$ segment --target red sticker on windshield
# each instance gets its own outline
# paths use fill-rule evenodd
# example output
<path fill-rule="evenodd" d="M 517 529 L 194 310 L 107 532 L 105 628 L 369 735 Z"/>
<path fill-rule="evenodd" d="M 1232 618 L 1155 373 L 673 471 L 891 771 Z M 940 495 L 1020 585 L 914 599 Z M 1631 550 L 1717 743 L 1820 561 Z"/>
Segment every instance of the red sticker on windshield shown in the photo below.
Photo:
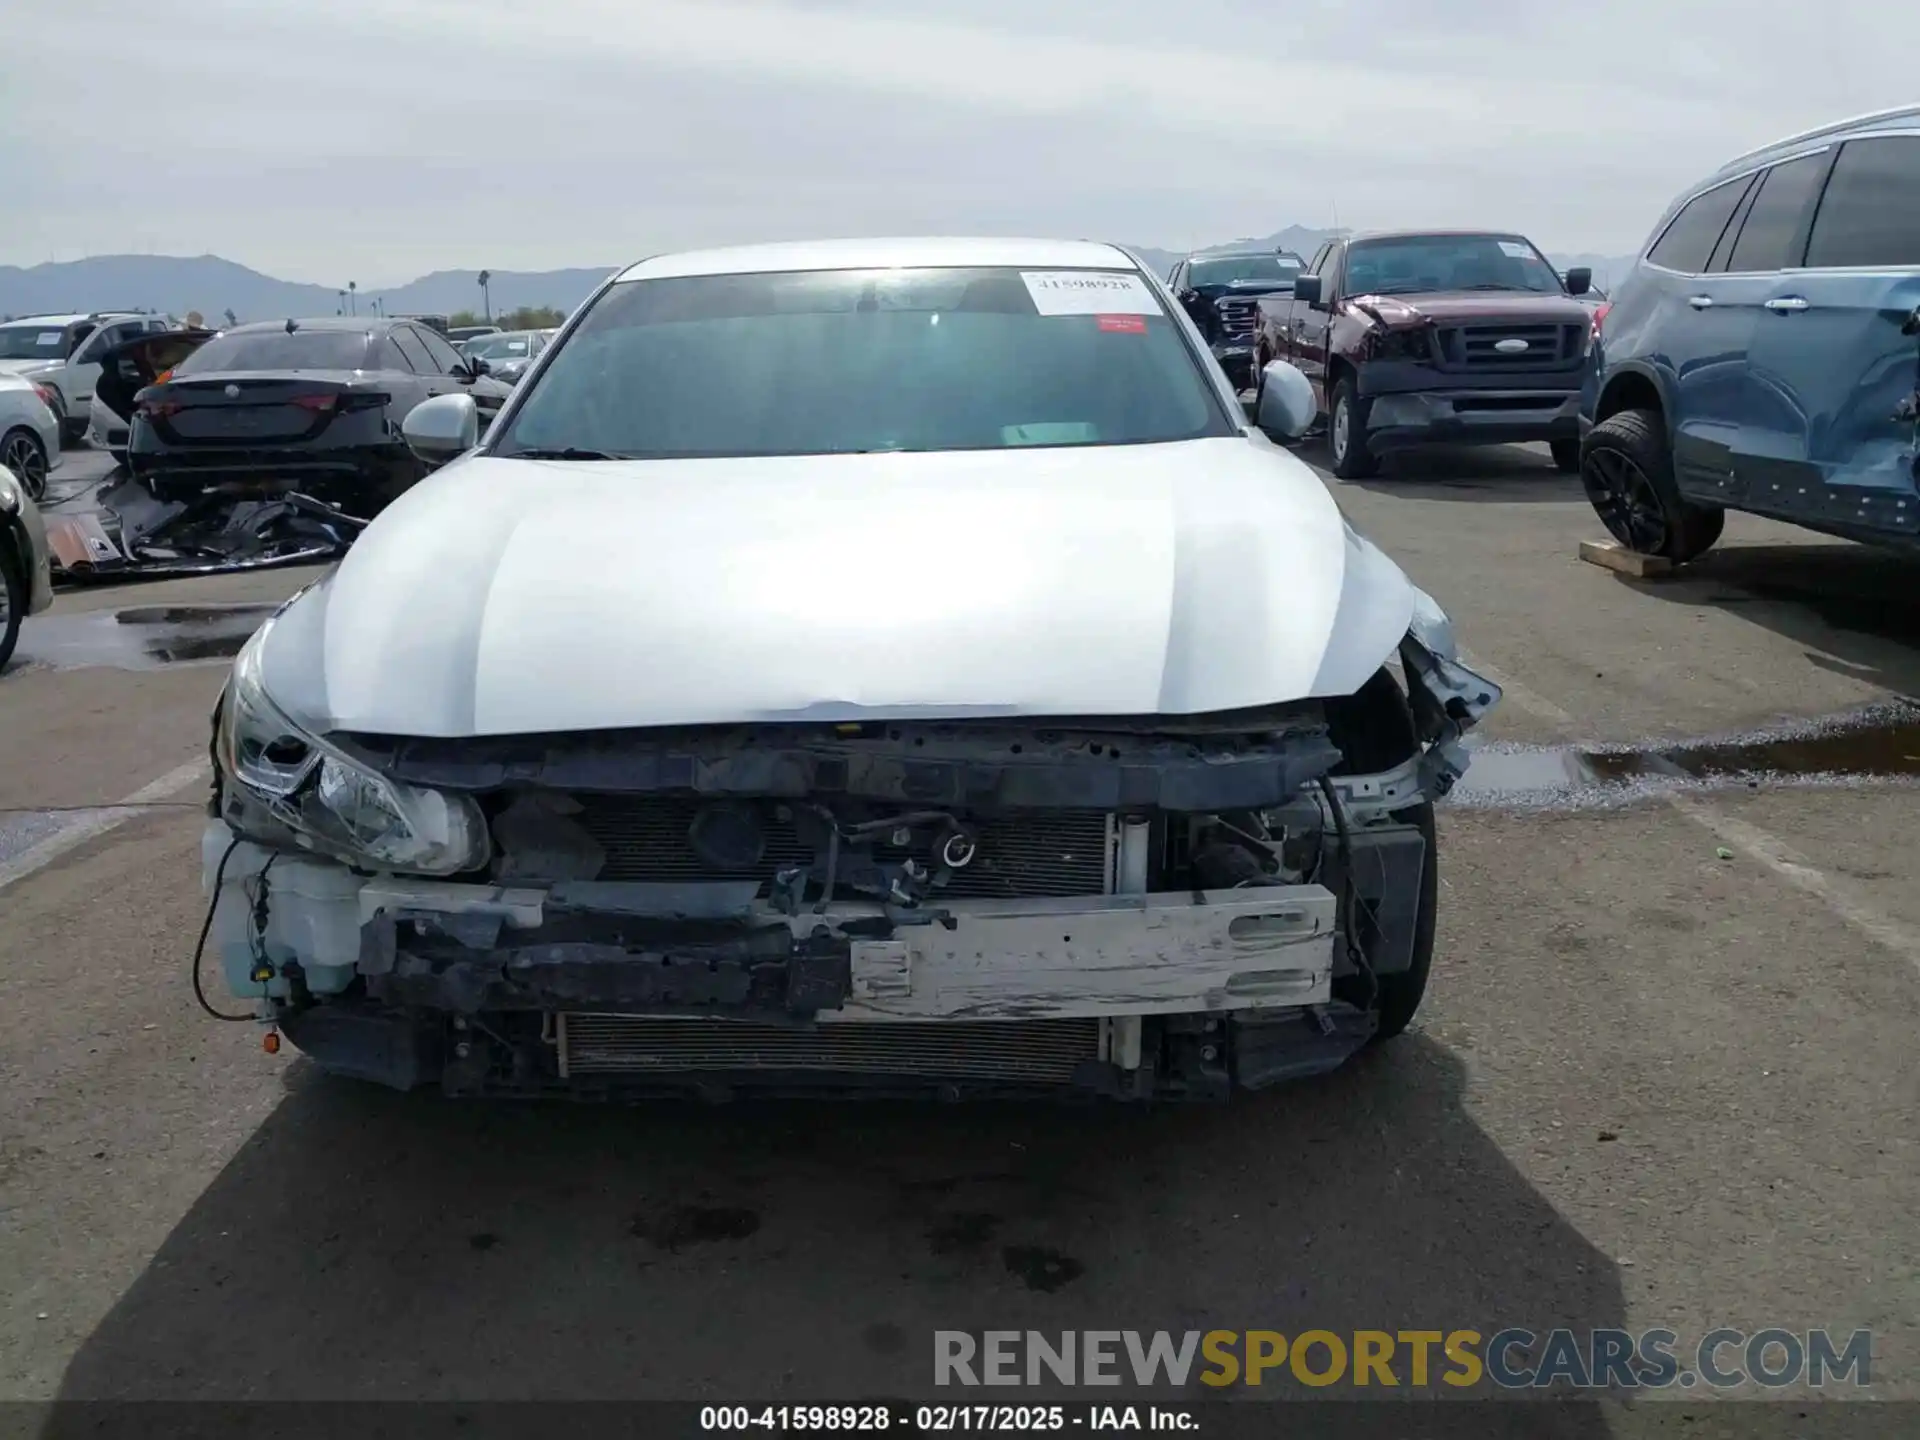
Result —
<path fill-rule="evenodd" d="M 1145 316 L 1122 314 L 1101 314 L 1096 317 L 1098 329 L 1103 332 L 1143 334 L 1148 331 Z"/>

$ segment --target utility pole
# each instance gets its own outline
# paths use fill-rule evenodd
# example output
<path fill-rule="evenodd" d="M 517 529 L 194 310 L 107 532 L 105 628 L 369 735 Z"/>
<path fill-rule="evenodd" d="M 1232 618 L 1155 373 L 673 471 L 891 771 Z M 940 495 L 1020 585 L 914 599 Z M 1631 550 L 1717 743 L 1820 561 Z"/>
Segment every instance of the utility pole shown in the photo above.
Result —
<path fill-rule="evenodd" d="M 484 318 L 487 324 L 491 323 L 490 293 L 489 288 L 491 276 L 490 271 L 484 269 L 478 273 L 477 280 L 483 294 L 483 302 Z"/>
<path fill-rule="evenodd" d="M 349 300 L 350 314 L 357 315 L 357 282 L 349 281 L 347 289 Z"/>

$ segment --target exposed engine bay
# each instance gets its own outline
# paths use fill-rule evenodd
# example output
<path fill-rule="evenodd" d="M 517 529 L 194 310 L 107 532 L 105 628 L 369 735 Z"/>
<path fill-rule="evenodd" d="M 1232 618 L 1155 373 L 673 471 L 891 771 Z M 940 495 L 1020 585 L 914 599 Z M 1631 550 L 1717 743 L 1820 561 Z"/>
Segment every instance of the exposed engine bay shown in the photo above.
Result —
<path fill-rule="evenodd" d="M 1422 741 L 1399 767 L 1355 774 L 1319 701 L 1196 718 L 739 726 L 447 740 L 333 734 L 306 787 L 273 799 L 221 777 L 205 857 L 223 896 L 214 933 L 229 983 L 327 1068 L 403 1087 L 437 1082 L 452 1093 L 618 1095 L 736 1091 L 982 1094 L 1069 1090 L 1117 1096 L 1213 1096 L 1333 1067 L 1372 1037 L 1380 984 L 1423 963 L 1421 930 L 1432 834 L 1426 799 L 1458 774 L 1457 736 L 1499 693 L 1411 640 L 1403 652 Z M 381 796 L 436 796 L 440 827 L 466 847 L 459 871 L 420 880 L 353 863 L 340 838 Z"/>

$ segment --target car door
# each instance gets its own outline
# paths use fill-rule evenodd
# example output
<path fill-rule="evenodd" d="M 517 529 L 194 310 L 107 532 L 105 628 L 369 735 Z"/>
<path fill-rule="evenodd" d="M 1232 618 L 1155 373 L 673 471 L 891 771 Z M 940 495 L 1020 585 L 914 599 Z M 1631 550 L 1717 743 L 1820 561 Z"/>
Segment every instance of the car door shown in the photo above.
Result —
<path fill-rule="evenodd" d="M 1294 310 L 1300 303 L 1289 292 L 1256 297 L 1258 316 L 1256 336 L 1258 347 L 1268 360 L 1283 360 L 1298 366 L 1293 343 Z M 1314 256 L 1298 273 L 1302 275 L 1317 274 L 1319 266 L 1333 247 L 1329 242 L 1321 246 Z"/>
<path fill-rule="evenodd" d="M 1752 498 L 1787 516 L 1905 535 L 1920 533 L 1920 494 L 1916 494 L 1916 407 L 1920 390 L 1920 131 L 1852 138 L 1839 147 L 1807 231 L 1803 254 L 1775 278 L 1750 352 L 1756 380 L 1778 399 L 1759 416 L 1767 427 L 1753 442 L 1767 489 Z"/>
<path fill-rule="evenodd" d="M 1683 391 L 1682 410 L 1699 412 L 1687 446 L 1676 436 L 1676 478 L 1683 493 L 1711 501 L 1737 500 L 1759 506 L 1773 487 L 1770 434 L 1783 426 L 1792 399 L 1752 366 L 1751 348 L 1768 313 L 1765 306 L 1786 267 L 1797 264 L 1806 242 L 1806 229 L 1834 148 L 1830 143 L 1765 168 L 1748 194 L 1716 251 L 1713 269 L 1702 284 L 1714 304 L 1709 331 L 1720 337 L 1719 349 L 1701 357 L 1690 392 Z"/>
<path fill-rule="evenodd" d="M 1203 341 L 1210 343 L 1214 337 L 1213 318 L 1209 304 L 1193 293 L 1190 263 L 1183 260 L 1173 268 L 1169 280 L 1169 287 L 1176 300 L 1186 312 L 1199 331 Z"/>
<path fill-rule="evenodd" d="M 448 340 L 429 330 L 420 330 L 419 335 L 439 373 L 434 377 L 435 393 L 469 393 L 477 406 L 480 433 L 484 434 L 509 392 L 505 387 L 483 378 L 476 380 L 469 378 L 464 359 Z"/>
<path fill-rule="evenodd" d="M 389 409 L 390 422 L 399 426 L 414 406 L 437 392 L 434 387 L 443 379 L 435 373 L 432 359 L 417 328 L 406 325 L 394 325 L 387 331 L 386 342 L 398 358 L 390 363 L 405 367 L 395 371 L 396 389 L 405 388 Z"/>
<path fill-rule="evenodd" d="M 1344 269 L 1345 245 L 1330 243 L 1322 248 L 1310 273 L 1321 278 L 1321 297 L 1313 303 L 1288 299 L 1284 358 L 1301 370 L 1311 383 L 1321 411 L 1326 413 L 1328 402 L 1326 391 L 1328 335 Z"/>
<path fill-rule="evenodd" d="M 1747 295 L 1725 272 L 1745 214 L 1761 179 L 1758 172 L 1735 177 L 1692 198 L 1680 209 L 1652 245 L 1632 284 L 1623 290 L 1607 321 L 1609 334 L 1638 335 L 1627 347 L 1648 357 L 1668 378 L 1675 479 L 1685 493 L 1723 492 L 1731 482 L 1734 439 L 1737 433 L 1746 337 L 1760 293 L 1757 283 Z"/>
<path fill-rule="evenodd" d="M 101 371 L 102 360 L 108 351 L 144 332 L 144 320 L 100 325 L 95 329 L 77 347 L 67 363 L 67 397 L 77 416 L 83 417 L 90 402 Z"/>
<path fill-rule="evenodd" d="M 1804 243 L 1805 224 L 1833 148 L 1828 144 L 1763 168 L 1751 182 L 1714 248 L 1705 274 L 1688 278 L 1682 289 L 1684 304 L 1697 317 L 1680 325 L 1687 344 L 1674 346 L 1675 397 L 1674 462 L 1676 483 L 1683 494 L 1706 501 L 1722 503 L 1748 496 L 1757 480 L 1753 439 L 1763 426 L 1760 417 L 1778 402 L 1751 370 L 1750 347 L 1769 295 L 1781 270 Z"/>

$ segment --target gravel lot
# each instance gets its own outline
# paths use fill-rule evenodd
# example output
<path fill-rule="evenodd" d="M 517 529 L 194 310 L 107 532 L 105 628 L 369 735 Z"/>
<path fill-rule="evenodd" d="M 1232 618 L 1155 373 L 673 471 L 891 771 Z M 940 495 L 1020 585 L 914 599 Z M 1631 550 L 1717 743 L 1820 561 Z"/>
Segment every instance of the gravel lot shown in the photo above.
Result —
<path fill-rule="evenodd" d="M 1442 816 L 1443 913 L 1433 989 L 1414 1034 L 1335 1076 L 1220 1108 L 1146 1111 L 883 1107 L 594 1110 L 460 1105 L 329 1082 L 292 1054 L 263 1055 L 255 1028 L 207 1022 L 191 1002 L 185 967 L 199 921 L 197 762 L 222 662 L 131 669 L 38 650 L 33 622 L 0 684 L 0 881 L 65 825 L 85 840 L 0 893 L 0 1397 L 817 1397 L 928 1392 L 934 1328 L 1481 1328 L 1528 1325 L 1874 1329 L 1876 1393 L 1914 1396 L 1920 1290 L 1909 1230 L 1920 1203 L 1913 1040 L 1920 1015 L 1920 876 L 1913 790 L 1890 785 L 1661 794 L 1615 808 L 1455 807 Z M 1530 449 L 1418 456 L 1359 486 L 1328 481 L 1351 516 L 1446 605 L 1471 656 L 1510 685 L 1493 738 L 1535 744 L 1664 740 L 1734 731 L 1920 691 L 1920 573 L 1911 562 L 1735 516 L 1722 549 L 1678 579 L 1633 582 L 1577 562 L 1574 547 L 1598 529 L 1576 486 Z M 55 616 L 155 602 L 277 599 L 307 577 L 285 573 L 68 594 Z M 55 477 L 57 494 L 99 460 L 79 451 Z M 146 809 L 98 812 L 137 794 Z"/>

